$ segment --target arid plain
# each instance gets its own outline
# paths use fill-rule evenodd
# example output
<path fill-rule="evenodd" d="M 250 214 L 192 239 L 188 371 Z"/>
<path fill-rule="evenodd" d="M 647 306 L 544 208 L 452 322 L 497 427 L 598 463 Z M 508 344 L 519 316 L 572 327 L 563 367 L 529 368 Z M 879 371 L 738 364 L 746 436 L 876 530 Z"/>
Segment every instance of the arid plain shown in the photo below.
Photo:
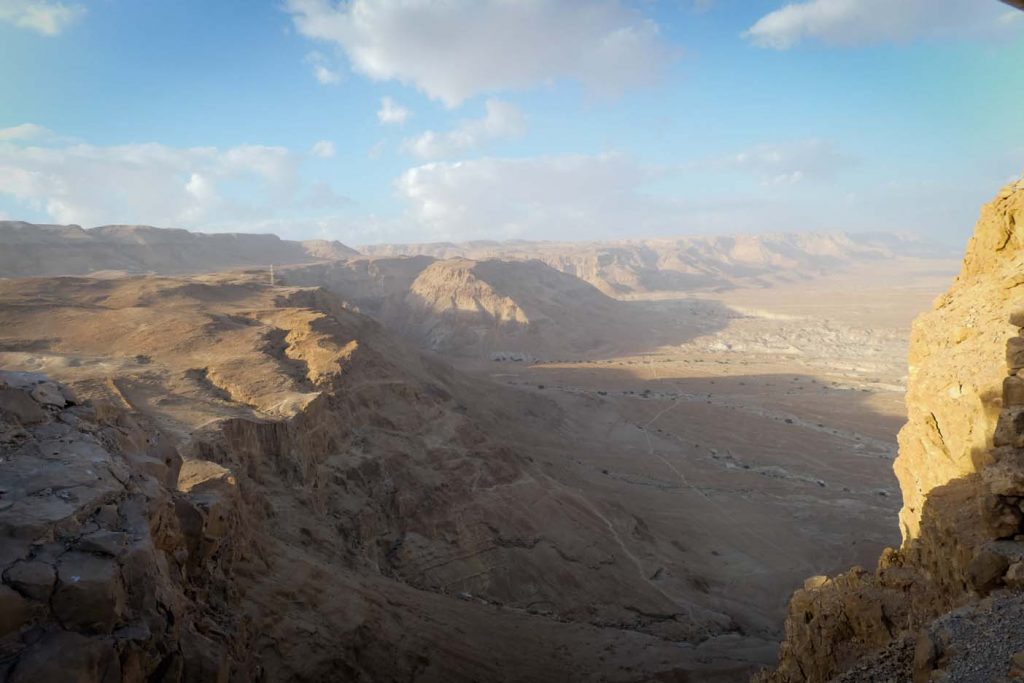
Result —
<path fill-rule="evenodd" d="M 555 400 L 592 440 L 575 460 L 594 488 L 607 492 L 617 506 L 638 510 L 651 534 L 670 543 L 643 557 L 644 570 L 657 578 L 673 567 L 687 567 L 715 606 L 734 616 L 747 632 L 777 638 L 778 616 L 792 592 L 808 575 L 830 575 L 852 565 L 873 566 L 881 548 L 900 543 L 893 519 L 902 502 L 892 467 L 898 431 L 905 419 L 906 354 L 911 321 L 947 287 L 958 265 L 956 261 L 906 259 L 863 266 L 797 283 L 680 296 L 662 292 L 631 297 L 628 304 L 646 312 L 652 344 L 631 352 L 528 361 L 461 360 L 459 367 Z M 679 344 L 658 343 L 677 334 Z"/>

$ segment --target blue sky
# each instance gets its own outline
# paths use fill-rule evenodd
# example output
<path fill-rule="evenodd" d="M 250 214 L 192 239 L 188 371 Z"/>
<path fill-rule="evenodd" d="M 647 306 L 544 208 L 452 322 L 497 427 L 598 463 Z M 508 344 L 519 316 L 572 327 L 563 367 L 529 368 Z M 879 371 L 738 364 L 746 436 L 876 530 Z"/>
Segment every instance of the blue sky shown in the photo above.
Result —
<path fill-rule="evenodd" d="M 980 205 L 1024 167 L 1024 14 L 993 0 L 415 0 L 152 1 L 0 0 L 0 217 L 77 224 L 140 223 L 213 231 L 272 231 L 290 238 L 336 238 L 353 244 L 490 238 L 615 239 L 680 234 L 798 230 L 901 230 L 957 244 L 967 237 Z"/>

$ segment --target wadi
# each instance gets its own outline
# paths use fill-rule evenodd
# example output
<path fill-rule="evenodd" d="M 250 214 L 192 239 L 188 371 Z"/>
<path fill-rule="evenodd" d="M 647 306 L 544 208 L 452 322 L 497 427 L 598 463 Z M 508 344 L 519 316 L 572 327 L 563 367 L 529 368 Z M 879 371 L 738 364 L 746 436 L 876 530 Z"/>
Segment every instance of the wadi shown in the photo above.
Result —
<path fill-rule="evenodd" d="M 186 680 L 230 676 L 318 680 L 341 668 L 352 678 L 555 680 L 740 679 L 774 662 L 789 593 L 807 577 L 868 563 L 899 538 L 892 522 L 902 496 L 891 471 L 902 410 L 908 321 L 948 280 L 956 262 L 927 244 L 872 242 L 834 235 L 706 240 L 699 261 L 678 266 L 677 245 L 615 282 L 670 282 L 691 272 L 713 273 L 678 290 L 634 288 L 618 299 L 541 259 L 567 259 L 567 246 L 536 244 L 520 259 L 362 255 L 336 244 L 330 253 L 260 237 L 234 235 L 223 254 L 204 246 L 203 274 L 153 272 L 163 250 L 183 253 L 206 236 L 143 227 L 90 230 L 4 224 L 24 263 L 47 263 L 49 273 L 0 281 L 0 358 L 5 369 L 5 578 L 11 629 L 41 636 L 16 650 L 11 680 L 59 680 L 74 665 L 75 676 L 141 675 Z M 85 239 L 108 245 L 92 258 L 67 243 Z M 585 263 L 606 246 L 581 245 L 576 259 Z M 853 282 L 861 283 L 857 296 L 830 296 Z"/>
<path fill-rule="evenodd" d="M 0 493 L 0 683 L 1008 683 L 1024 679 L 1024 106 L 1024 8 L 1012 0 L 807 0 L 643 2 L 628 0 L 293 0 L 251 4 L 0 0 Z"/>

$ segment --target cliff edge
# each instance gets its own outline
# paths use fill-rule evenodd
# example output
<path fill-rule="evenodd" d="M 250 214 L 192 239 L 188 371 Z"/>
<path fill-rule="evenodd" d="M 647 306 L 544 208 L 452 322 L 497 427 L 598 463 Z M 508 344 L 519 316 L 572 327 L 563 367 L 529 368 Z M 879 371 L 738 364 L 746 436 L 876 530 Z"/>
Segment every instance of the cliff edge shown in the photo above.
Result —
<path fill-rule="evenodd" d="M 813 577 L 792 598 L 777 670 L 754 678 L 762 682 L 849 681 L 996 681 L 1015 674 L 1012 655 L 1024 646 L 990 634 L 1001 619 L 1013 624 L 1024 602 L 1024 516 L 1024 285 L 1024 180 L 1005 187 L 982 211 L 959 274 L 949 291 L 914 322 L 909 356 L 908 421 L 899 434 L 899 454 L 894 465 L 904 498 L 899 520 L 903 541 L 899 550 L 885 549 L 875 572 L 858 567 L 835 578 Z"/>

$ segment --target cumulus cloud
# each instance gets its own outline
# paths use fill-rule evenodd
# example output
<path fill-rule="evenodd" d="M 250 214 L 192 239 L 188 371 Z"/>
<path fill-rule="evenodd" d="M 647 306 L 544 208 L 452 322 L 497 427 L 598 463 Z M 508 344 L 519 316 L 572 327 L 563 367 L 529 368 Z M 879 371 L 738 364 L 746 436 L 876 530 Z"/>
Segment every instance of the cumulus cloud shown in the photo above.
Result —
<path fill-rule="evenodd" d="M 998 3 L 975 0 L 807 0 L 787 4 L 761 18 L 743 35 L 756 45 L 776 49 L 788 49 L 807 39 L 816 39 L 830 45 L 849 46 L 883 42 L 906 41 L 921 37 L 991 35 L 1015 23 L 1006 21 L 1008 10 Z"/>
<path fill-rule="evenodd" d="M 533 0 L 529 2 L 509 2 L 505 0 L 348 0 L 285 0 L 297 31 L 308 38 L 337 45 L 346 53 L 354 71 L 376 80 L 396 80 L 415 87 L 452 108 L 473 95 L 509 89 L 524 89 L 562 78 L 577 79 L 593 90 L 616 94 L 626 87 L 651 83 L 673 52 L 661 37 L 657 24 L 619 0 Z"/>
<path fill-rule="evenodd" d="M 25 123 L 16 126 L 0 129 L 0 142 L 20 140 L 38 140 L 51 139 L 55 137 L 54 133 L 48 129 L 37 124 L 29 123 Z"/>
<path fill-rule="evenodd" d="M 402 125 L 410 118 L 411 112 L 406 108 L 396 103 L 389 97 L 383 97 L 377 115 L 379 123 L 384 124 L 393 124 Z"/>
<path fill-rule="evenodd" d="M 514 105 L 490 98 L 485 104 L 485 114 L 483 118 L 462 121 L 453 130 L 439 133 L 429 130 L 414 138 L 406 141 L 405 148 L 416 156 L 426 159 L 436 159 L 455 155 L 475 148 L 489 141 L 522 135 L 526 129 L 526 120 L 522 112 Z"/>
<path fill-rule="evenodd" d="M 306 56 L 306 60 L 310 65 L 315 79 L 322 85 L 335 85 L 341 82 L 341 77 L 339 73 L 330 67 L 328 60 L 322 53 L 316 52 L 311 52 Z"/>
<path fill-rule="evenodd" d="M 31 30 L 46 36 L 55 36 L 61 33 L 85 14 L 85 7 L 79 4 L 65 4 L 61 2 L 51 2 L 47 0 L 0 0 L 0 22 L 10 23 L 19 28 Z"/>
<path fill-rule="evenodd" d="M 851 219 L 849 214 L 834 212 L 834 207 L 849 190 L 841 183 L 808 183 L 830 180 L 855 161 L 838 151 L 830 141 L 807 141 L 754 147 L 746 151 L 697 163 L 672 166 L 647 166 L 624 154 L 564 155 L 527 158 L 487 158 L 465 161 L 428 163 L 409 169 L 395 181 L 397 195 L 406 202 L 405 227 L 388 239 L 408 240 L 531 239 L 594 240 L 725 232 L 742 233 L 800 229 L 860 229 L 873 227 L 874 216 Z M 707 182 L 709 170 L 731 174 L 729 183 Z"/>
<path fill-rule="evenodd" d="M 755 174 L 765 185 L 782 185 L 799 183 L 806 180 L 821 181 L 833 180 L 840 171 L 854 163 L 853 159 L 842 153 L 831 140 L 810 139 L 788 143 L 760 145 L 731 155 L 723 156 L 701 165 L 714 169 L 736 170 Z"/>
<path fill-rule="evenodd" d="M 42 212 L 55 222 L 91 225 L 106 223 L 142 223 L 173 226 L 195 227 L 248 218 L 287 204 L 295 196 L 298 156 L 284 148 L 250 145 L 221 149 L 211 147 L 175 148 L 159 144 L 100 146 L 79 143 L 44 146 L 9 137 L 0 141 L 0 195 L 6 195 L 27 209 Z"/>
<path fill-rule="evenodd" d="M 548 238 L 555 233 L 564 238 L 593 238 L 618 232 L 662 229 L 671 215 L 670 206 L 658 199 L 644 194 L 642 186 L 658 174 L 620 155 L 566 155 L 521 159 L 484 158 L 479 160 L 428 164 L 409 169 L 395 182 L 398 192 L 409 204 L 409 219 L 435 239 L 509 238 L 515 237 Z"/>
<path fill-rule="evenodd" d="M 327 140 L 320 140 L 313 145 L 310 151 L 311 154 L 317 157 L 324 158 L 333 158 L 336 154 L 336 150 L 334 142 Z"/>

